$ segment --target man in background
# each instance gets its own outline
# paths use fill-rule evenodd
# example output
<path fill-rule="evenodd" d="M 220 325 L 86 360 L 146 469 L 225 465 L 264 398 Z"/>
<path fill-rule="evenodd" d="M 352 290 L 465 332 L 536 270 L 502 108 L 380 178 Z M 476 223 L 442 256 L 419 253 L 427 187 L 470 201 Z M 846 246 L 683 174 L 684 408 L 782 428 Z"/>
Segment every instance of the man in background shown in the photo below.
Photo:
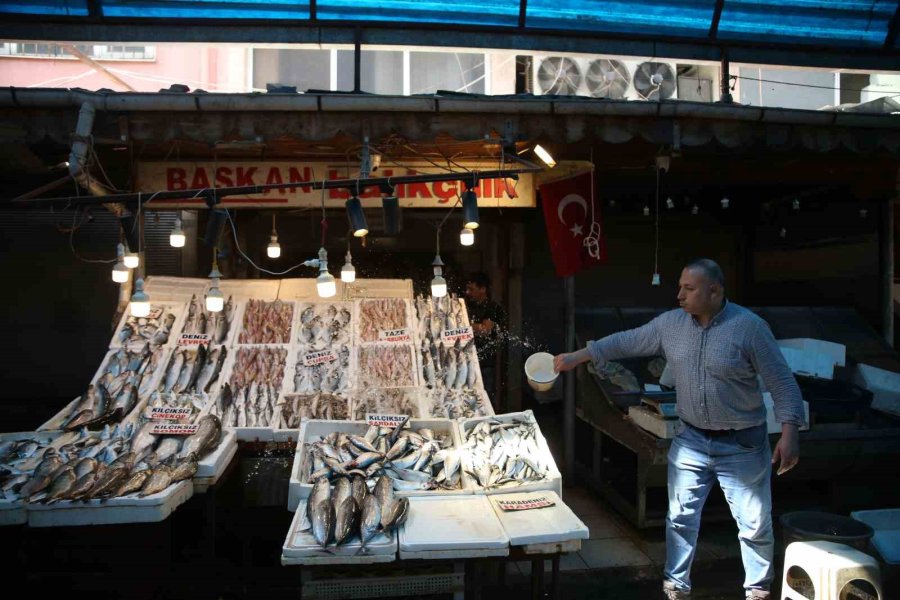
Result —
<path fill-rule="evenodd" d="M 506 314 L 501 306 L 489 299 L 490 279 L 484 272 L 476 272 L 467 277 L 465 290 L 467 308 L 475 339 L 484 388 L 495 407 L 497 362 L 499 353 L 506 341 Z"/>

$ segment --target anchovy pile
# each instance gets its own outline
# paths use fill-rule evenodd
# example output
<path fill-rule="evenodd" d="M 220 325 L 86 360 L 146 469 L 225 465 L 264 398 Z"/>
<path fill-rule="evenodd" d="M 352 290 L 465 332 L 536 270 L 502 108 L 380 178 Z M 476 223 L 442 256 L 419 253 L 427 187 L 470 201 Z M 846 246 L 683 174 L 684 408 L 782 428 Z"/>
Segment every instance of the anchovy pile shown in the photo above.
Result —
<path fill-rule="evenodd" d="M 235 305 L 230 295 L 221 312 L 208 312 L 198 299 L 196 295 L 192 295 L 188 308 L 188 313 L 182 330 L 182 334 L 209 334 L 214 344 L 222 344 L 226 339 L 233 322 Z"/>
<path fill-rule="evenodd" d="M 530 419 L 519 419 L 506 423 L 492 419 L 479 422 L 466 432 L 464 426 L 464 441 L 463 448 L 472 463 L 468 467 L 467 473 L 483 488 L 511 487 L 544 479 L 549 475 L 549 465 L 545 463 L 537 438 L 537 424 Z"/>
<path fill-rule="evenodd" d="M 461 488 L 460 454 L 452 445 L 451 435 L 437 436 L 432 430 L 425 428 L 416 431 L 403 427 L 392 429 L 371 426 L 364 436 L 335 432 L 316 441 L 306 444 L 298 469 L 298 479 L 312 484 L 323 477 L 330 479 L 355 475 L 360 475 L 368 481 L 382 475 L 388 476 L 392 481 L 393 488 L 398 491 L 430 490 L 438 488 L 451 490 Z"/>
<path fill-rule="evenodd" d="M 218 446 L 221 435 L 221 425 L 216 417 L 206 416 L 201 419 L 197 433 L 185 438 L 173 436 L 159 437 L 149 433 L 154 424 L 150 421 L 136 431 L 132 422 L 125 427 L 117 426 L 113 431 L 106 427 L 100 436 L 88 434 L 85 429 L 76 440 L 60 446 L 58 450 L 54 446 L 48 447 L 31 474 L 3 491 L 5 495 L 24 499 L 31 503 L 38 502 L 51 504 L 62 500 L 77 501 L 102 500 L 135 494 L 142 497 L 158 493 L 175 483 L 193 477 L 198 468 L 198 462 Z"/>
<path fill-rule="evenodd" d="M 317 303 L 301 305 L 300 322 L 298 333 L 298 340 L 301 345 L 316 349 L 320 349 L 350 345 L 352 341 L 351 314 L 350 305 L 346 303 L 340 303 L 328 304 Z"/>
<path fill-rule="evenodd" d="M 310 394 L 318 392 L 335 393 L 346 393 L 352 386 L 350 367 L 351 350 L 348 346 L 344 345 L 334 351 L 338 358 L 332 361 L 310 366 L 304 364 L 306 352 L 302 350 L 298 353 L 298 361 L 295 366 L 294 391 L 303 394 Z"/>
<path fill-rule="evenodd" d="M 421 417 L 420 411 L 414 389 L 395 388 L 391 389 L 379 389 L 371 388 L 357 392 L 353 399 L 353 420 L 365 420 L 367 414 L 378 414 L 409 415 L 412 419 Z"/>
<path fill-rule="evenodd" d="M 299 427 L 301 421 L 313 419 L 342 420 L 348 420 L 349 416 L 348 398 L 328 393 L 317 393 L 315 394 L 286 394 L 283 403 L 280 407 L 283 426 L 281 428 L 293 429 Z"/>
<path fill-rule="evenodd" d="M 377 345 L 359 347 L 359 388 L 376 387 L 382 388 L 407 387 L 414 385 L 414 376 L 413 359 L 411 349 L 405 345 Z"/>
<path fill-rule="evenodd" d="M 371 494 L 362 476 L 354 475 L 350 477 L 341 477 L 336 480 L 333 491 L 327 477 L 321 477 L 316 481 L 307 503 L 306 515 L 316 543 L 324 549 L 330 544 L 337 546 L 359 539 L 362 553 L 366 551 L 366 546 L 378 533 L 389 534 L 403 525 L 408 517 L 409 503 L 407 498 L 395 498 L 391 480 L 386 476 L 379 477 Z"/>
<path fill-rule="evenodd" d="M 202 345 L 197 348 L 182 347 L 175 350 L 169 362 L 161 387 L 161 392 L 179 394 L 187 392 L 208 392 L 212 386 L 218 379 L 227 356 L 227 349 L 223 346 L 219 346 L 212 349 L 209 345 Z"/>
<path fill-rule="evenodd" d="M 129 316 L 118 334 L 118 340 L 121 345 L 133 348 L 141 346 L 145 343 L 149 343 L 153 347 L 164 345 L 168 340 L 173 326 L 177 318 L 167 307 L 158 305 L 151 305 L 151 313 L 156 310 L 161 311 L 160 317 L 156 318 L 137 317 Z"/>
<path fill-rule="evenodd" d="M 237 343 L 244 344 L 290 344 L 290 334 L 293 316 L 294 303 L 277 300 L 269 302 L 261 300 L 249 299 L 246 305 L 243 317 L 243 326 Z"/>
<path fill-rule="evenodd" d="M 473 388 L 455 389 L 440 388 L 431 390 L 427 394 L 428 402 L 425 417 L 446 418 L 451 419 L 479 417 L 493 415 L 493 410 L 486 396 L 481 392 Z"/>
<path fill-rule="evenodd" d="M 140 352 L 134 352 L 122 347 L 109 356 L 102 373 L 94 384 L 90 385 L 84 394 L 78 399 L 70 414 L 66 416 L 62 428 L 67 431 L 72 431 L 86 427 L 91 430 L 97 430 L 109 423 L 119 422 L 129 415 L 140 399 L 147 398 L 153 390 L 153 381 L 162 362 L 165 351 L 160 346 L 152 350 L 149 341 Z"/>
<path fill-rule="evenodd" d="M 382 298 L 378 299 L 367 299 L 359 302 L 359 339 L 363 342 L 377 342 L 381 332 L 400 329 L 407 327 L 407 307 L 406 300 L 398 298 Z"/>
<path fill-rule="evenodd" d="M 239 348 L 236 355 L 229 384 L 224 385 L 214 406 L 210 408 L 210 413 L 219 416 L 226 427 L 273 427 L 278 423 L 281 412 L 276 410 L 283 379 L 287 352 L 286 348 L 272 347 Z"/>

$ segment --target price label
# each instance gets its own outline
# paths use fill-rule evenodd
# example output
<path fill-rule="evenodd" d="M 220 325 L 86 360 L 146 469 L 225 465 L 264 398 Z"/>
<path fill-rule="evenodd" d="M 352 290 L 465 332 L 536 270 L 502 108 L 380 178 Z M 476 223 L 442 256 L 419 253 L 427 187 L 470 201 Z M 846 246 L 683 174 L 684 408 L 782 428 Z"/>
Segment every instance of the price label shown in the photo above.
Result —
<path fill-rule="evenodd" d="M 531 498 L 514 500 L 497 500 L 497 504 L 499 508 L 504 511 L 516 511 L 537 509 L 554 506 L 555 502 L 544 496 Z"/>
<path fill-rule="evenodd" d="M 207 345 L 212 341 L 212 334 L 188 334 L 182 333 L 178 339 L 177 344 L 180 347 L 189 347 Z"/>
<path fill-rule="evenodd" d="M 332 350 L 325 350 L 321 351 L 315 352 L 305 354 L 303 358 L 303 364 L 308 367 L 331 362 L 338 360 L 338 355 Z"/>
<path fill-rule="evenodd" d="M 193 435 L 198 430 L 199 426 L 198 424 L 185 424 L 157 423 L 151 431 L 151 434 L 156 435 Z"/>
<path fill-rule="evenodd" d="M 366 420 L 369 426 L 395 428 L 403 424 L 408 419 L 407 415 L 397 415 L 375 414 L 366 414 Z"/>
<path fill-rule="evenodd" d="M 446 344 L 450 344 L 454 343 L 458 340 L 467 341 L 473 339 L 474 335 L 471 327 L 460 327 L 462 328 L 449 329 L 443 330 L 441 334 L 442 341 Z"/>
<path fill-rule="evenodd" d="M 189 407 L 180 407 L 176 408 L 172 407 L 152 407 L 149 412 L 149 418 L 152 420 L 180 420 L 189 419 L 193 413 L 193 409 Z"/>
<path fill-rule="evenodd" d="M 403 343 L 410 342 L 411 338 L 406 328 L 392 330 L 380 331 L 378 339 L 380 342 L 395 343 Z"/>

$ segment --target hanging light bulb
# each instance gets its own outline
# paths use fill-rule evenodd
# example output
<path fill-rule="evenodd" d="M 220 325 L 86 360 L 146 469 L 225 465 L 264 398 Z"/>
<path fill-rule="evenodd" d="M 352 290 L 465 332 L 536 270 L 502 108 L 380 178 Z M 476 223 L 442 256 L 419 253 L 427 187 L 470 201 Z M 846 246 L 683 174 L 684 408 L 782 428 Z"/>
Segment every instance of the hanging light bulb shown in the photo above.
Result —
<path fill-rule="evenodd" d="M 138 268 L 140 263 L 140 259 L 138 254 L 133 252 L 129 249 L 124 255 L 123 260 L 125 267 L 129 269 L 134 269 Z"/>
<path fill-rule="evenodd" d="M 355 237 L 365 237 L 369 231 L 365 215 L 359 198 L 354 196 L 347 200 L 345 204 L 350 222 L 351 228 Z"/>
<path fill-rule="evenodd" d="M 333 297 L 336 293 L 336 282 L 334 277 L 328 272 L 327 261 L 327 252 L 323 246 L 319 251 L 318 265 L 320 272 L 316 280 L 317 290 L 319 297 L 326 298 Z"/>
<path fill-rule="evenodd" d="M 349 249 L 348 250 L 345 257 L 345 263 L 341 270 L 341 280 L 346 283 L 354 283 L 356 276 L 356 271 L 351 259 L 352 258 Z"/>
<path fill-rule="evenodd" d="M 669 196 L 666 201 L 666 205 L 669 210 L 673 209 L 675 205 L 673 199 Z"/>
<path fill-rule="evenodd" d="M 461 198 L 463 210 L 463 226 L 473 230 L 479 228 L 479 219 L 477 199 L 476 195 L 473 189 L 478 183 L 473 179 L 471 186 L 462 194 Z"/>
<path fill-rule="evenodd" d="M 150 312 L 150 300 L 149 295 L 144 292 L 144 282 L 142 278 L 138 278 L 135 282 L 135 290 L 130 301 L 130 312 L 132 316 L 140 318 L 149 316 Z"/>
<path fill-rule="evenodd" d="M 211 282 L 210 288 L 207 292 L 205 302 L 206 310 L 210 312 L 221 312 L 224 308 L 224 296 L 218 286 L 222 275 L 218 270 L 217 261 L 217 248 L 214 248 L 213 263 L 211 271 L 209 275 Z"/>
<path fill-rule="evenodd" d="M 281 248 L 278 239 L 275 220 L 276 218 L 273 213 L 272 232 L 270 237 L 270 241 L 267 247 L 267 257 L 274 259 L 281 257 Z"/>
<path fill-rule="evenodd" d="M 610 208 L 614 208 L 616 206 L 616 202 L 614 199 L 610 199 L 609 202 L 609 206 Z"/>
<path fill-rule="evenodd" d="M 728 209 L 730 205 L 730 201 L 727 197 L 723 197 L 720 202 L 723 209 Z"/>
<path fill-rule="evenodd" d="M 547 167 L 551 168 L 555 167 L 557 163 L 549 152 L 540 145 L 535 145 L 534 150 L 535 153 Z"/>
<path fill-rule="evenodd" d="M 169 237 L 170 245 L 176 248 L 181 248 L 185 246 L 186 241 L 186 237 L 182 227 L 182 221 L 180 217 L 177 217 Z"/>
<path fill-rule="evenodd" d="M 651 284 L 653 286 L 660 286 L 661 284 L 661 278 L 659 273 L 655 273 L 652 275 Z"/>
<path fill-rule="evenodd" d="M 859 211 L 859 215 L 861 219 L 867 219 L 868 209 L 862 207 Z"/>
<path fill-rule="evenodd" d="M 649 217 L 650 215 L 650 209 L 648 205 L 645 205 L 643 208 L 643 214 L 645 217 Z"/>
<path fill-rule="evenodd" d="M 117 246 L 117 255 L 118 261 L 112 269 L 112 280 L 117 283 L 125 283 L 129 280 L 130 274 L 130 270 L 125 265 L 123 260 L 124 256 L 124 246 L 120 242 Z"/>
<path fill-rule="evenodd" d="M 439 254 L 437 254 L 432 264 L 434 268 L 434 277 L 431 282 L 431 287 L 432 297 L 439 298 L 446 296 L 447 292 L 447 284 L 442 275 L 442 267 L 444 264 L 441 259 Z"/>
<path fill-rule="evenodd" d="M 697 204 L 694 204 L 691 210 L 691 214 L 694 215 L 698 215 L 699 213 L 699 208 Z"/>
<path fill-rule="evenodd" d="M 779 232 L 779 236 L 782 238 L 786 238 L 787 231 L 786 228 L 782 227 Z"/>
<path fill-rule="evenodd" d="M 466 246 L 470 246 L 474 244 L 475 238 L 474 231 L 468 227 L 464 227 L 460 233 L 460 241 L 461 245 Z"/>
<path fill-rule="evenodd" d="M 800 203 L 799 199 L 795 198 L 792 203 L 792 208 L 795 212 L 800 210 Z"/>

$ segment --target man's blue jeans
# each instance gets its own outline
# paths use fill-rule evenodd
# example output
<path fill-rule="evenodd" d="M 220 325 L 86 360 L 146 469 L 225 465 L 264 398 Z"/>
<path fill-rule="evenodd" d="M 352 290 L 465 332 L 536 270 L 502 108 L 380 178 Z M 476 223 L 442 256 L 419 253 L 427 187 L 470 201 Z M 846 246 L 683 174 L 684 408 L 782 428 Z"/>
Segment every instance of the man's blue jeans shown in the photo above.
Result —
<path fill-rule="evenodd" d="M 669 506 L 666 531 L 666 563 L 664 575 L 678 590 L 691 590 L 690 571 L 696 548 L 703 506 L 717 479 L 738 525 L 738 535 L 745 574 L 744 589 L 769 590 L 773 577 L 774 538 L 771 515 L 771 453 L 766 424 L 741 430 L 709 433 L 681 422 L 677 437 L 673 440 L 668 455 L 668 488 Z"/>

